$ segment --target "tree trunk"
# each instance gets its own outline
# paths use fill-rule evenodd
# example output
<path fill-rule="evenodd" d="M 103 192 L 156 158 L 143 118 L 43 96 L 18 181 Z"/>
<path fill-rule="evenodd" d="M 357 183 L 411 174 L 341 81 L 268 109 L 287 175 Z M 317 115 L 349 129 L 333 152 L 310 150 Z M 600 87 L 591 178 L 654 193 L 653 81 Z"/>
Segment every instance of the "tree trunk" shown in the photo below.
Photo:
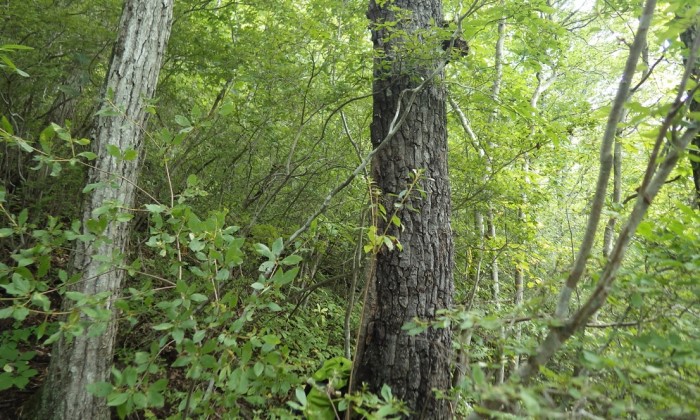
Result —
<path fill-rule="evenodd" d="M 621 128 L 616 135 L 613 158 L 613 189 L 611 198 L 613 205 L 619 206 L 621 202 L 621 186 L 622 150 L 619 138 L 622 134 Z M 612 251 L 614 240 L 615 227 L 617 220 L 617 216 L 611 216 L 608 220 L 604 233 L 603 256 L 608 257 Z M 624 121 L 624 116 L 621 120 Z"/>
<path fill-rule="evenodd" d="M 700 209 L 700 135 L 692 140 L 692 146 L 689 151 L 689 157 L 691 165 L 694 184 L 694 198 L 697 208 Z M 685 45 L 689 49 L 700 31 L 700 23 L 696 23 L 689 27 L 681 36 L 681 40 Z M 693 79 L 697 82 L 700 78 L 700 63 L 696 62 L 693 68 Z M 695 96 L 690 105 L 691 112 L 700 112 L 700 103 Z"/>
<path fill-rule="evenodd" d="M 495 77 L 492 89 L 492 96 L 494 104 L 498 104 L 502 82 L 503 74 L 503 55 L 505 38 L 506 18 L 499 19 L 498 30 L 498 37 L 496 45 L 495 58 Z M 500 287 L 498 257 L 499 253 L 496 251 L 491 251 L 491 280 L 492 296 L 495 306 L 496 311 L 500 312 L 501 308 L 500 301 Z M 503 326 L 499 329 L 499 341 L 497 351 L 498 363 L 495 381 L 496 384 L 502 384 L 505 378 L 505 367 L 506 361 L 504 355 L 503 342 L 505 339 L 505 330 Z M 495 222 L 493 211 L 493 203 L 489 200 L 487 215 L 488 238 L 495 242 L 496 236 Z M 493 111 L 489 118 L 489 126 L 495 126 L 499 113 L 499 109 L 496 105 Z M 492 171 L 492 163 L 488 157 L 487 167 L 487 171 L 484 176 L 486 179 Z M 496 146 L 493 138 L 488 138 L 488 145 L 490 150 L 494 150 Z"/>
<path fill-rule="evenodd" d="M 355 370 L 356 383 L 367 383 L 371 391 L 378 392 L 384 384 L 388 384 L 396 396 L 404 400 L 412 412 L 411 417 L 444 419 L 452 417 L 449 401 L 436 398 L 434 390 L 447 390 L 450 386 L 451 337 L 448 329 L 431 329 L 411 337 L 401 327 L 411 319 L 433 320 L 438 310 L 450 307 L 453 293 L 453 243 L 450 222 L 450 192 L 447 168 L 446 97 L 439 55 L 429 59 L 413 57 L 400 47 L 403 40 L 418 30 L 427 30 L 442 23 L 441 0 L 397 0 L 382 6 L 370 0 L 368 16 L 373 21 L 372 34 L 375 49 L 383 56 L 375 59 L 373 115 L 371 137 L 375 149 L 387 136 L 401 100 L 401 114 L 406 113 L 405 120 L 390 142 L 377 152 L 373 166 L 373 176 L 382 193 L 382 203 L 390 213 L 394 210 L 395 195 L 406 189 L 411 172 L 424 170 L 420 183 L 426 194 L 424 198 L 415 193 L 398 215 L 403 228 L 390 228 L 387 234 L 397 236 L 404 251 L 382 249 L 376 257 L 376 269 L 373 278 L 376 304 L 366 310 L 364 341 L 358 348 Z M 412 107 L 401 92 L 417 87 L 422 80 L 430 80 L 416 95 Z M 407 19 L 398 20 L 395 7 L 408 13 Z M 392 31 L 384 22 L 398 22 Z M 380 221 L 378 231 L 383 232 L 387 222 Z M 435 40 L 436 50 L 441 43 Z M 399 36 L 390 37 L 390 31 Z M 416 211 L 407 210 L 411 205 Z"/>
<path fill-rule="evenodd" d="M 529 229 L 526 224 L 527 220 L 527 215 L 525 209 L 528 203 L 528 197 L 526 192 L 530 184 L 530 156 L 526 152 L 523 157 L 523 168 L 525 191 L 521 194 L 522 204 L 518 210 L 518 221 L 523 225 L 523 229 Z M 547 78 L 540 72 L 536 73 L 537 85 L 530 101 L 530 105 L 534 112 L 537 112 L 539 99 L 544 92 L 557 80 L 557 71 L 553 71 L 551 76 Z M 515 291 L 513 300 L 516 311 L 523 306 L 524 292 L 525 274 L 522 268 L 516 263 L 515 270 L 515 282 L 514 280 Z M 519 322 L 515 327 L 515 337 L 517 342 L 520 342 L 522 335 L 522 326 Z M 520 354 L 513 357 L 513 367 L 512 371 L 516 371 L 520 365 Z M 530 127 L 530 131 L 528 136 L 528 140 L 532 141 L 536 133 L 536 126 L 533 122 Z M 526 247 L 526 241 L 523 241 L 522 246 Z"/>
<path fill-rule="evenodd" d="M 142 140 L 146 117 L 145 101 L 153 97 L 163 56 L 170 33 L 173 7 L 172 0 L 147 1 L 127 0 L 124 6 L 105 87 L 104 108 L 111 102 L 120 110 L 118 116 L 98 116 L 95 121 L 93 149 L 98 156 L 90 173 L 90 183 L 104 183 L 106 187 L 97 187 L 83 204 L 83 228 L 86 235 L 90 233 L 87 227 L 89 221 L 96 218 L 92 211 L 114 202 L 121 213 L 128 212 L 133 206 Z M 74 270 L 83 277 L 70 288 L 89 296 L 107 292 L 103 305 L 112 314 L 99 321 L 80 314 L 80 322 L 90 326 L 88 332 L 104 331 L 100 335 L 84 334 L 71 338 L 64 336 L 54 346 L 47 379 L 42 391 L 40 405 L 36 414 L 37 419 L 108 419 L 110 415 L 105 399 L 96 397 L 87 391 L 88 384 L 109 380 L 117 326 L 114 305 L 125 272 L 112 266 L 122 261 L 126 252 L 129 232 L 127 223 L 108 220 L 107 227 L 95 241 L 86 243 L 79 241 L 74 256 Z M 118 159 L 106 152 L 107 146 L 115 146 L 122 151 L 133 150 L 137 152 L 134 159 Z M 67 312 L 81 313 L 67 298 L 63 306 Z"/>

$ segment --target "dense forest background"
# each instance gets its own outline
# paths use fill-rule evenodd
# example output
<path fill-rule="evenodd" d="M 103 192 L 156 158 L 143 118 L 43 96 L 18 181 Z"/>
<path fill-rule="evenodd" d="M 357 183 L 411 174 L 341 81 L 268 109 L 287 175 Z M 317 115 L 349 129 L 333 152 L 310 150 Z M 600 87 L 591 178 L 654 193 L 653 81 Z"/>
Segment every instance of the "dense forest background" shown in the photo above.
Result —
<path fill-rule="evenodd" d="M 396 176 L 405 184 L 386 192 L 372 175 L 395 167 L 372 152 L 378 145 L 370 134 L 379 117 L 375 90 L 383 62 L 413 68 L 431 67 L 428 75 L 403 74 L 410 88 L 393 94 L 397 103 L 421 109 L 410 92 L 444 90 L 451 211 L 443 222 L 455 245 L 449 254 L 450 306 L 436 309 L 430 319 L 398 320 L 408 338 L 447 331 L 449 385 L 431 391 L 453 418 L 482 415 L 554 418 L 696 418 L 700 413 L 700 242 L 699 40 L 700 8 L 696 1 L 443 0 L 443 23 L 434 17 L 418 29 L 412 28 L 411 1 L 347 0 L 289 1 L 156 0 L 163 20 L 144 21 L 132 0 L 11 0 L 0 3 L 0 413 L 10 418 L 36 416 L 52 404 L 97 406 L 102 418 L 344 418 L 349 410 L 364 418 L 421 417 L 421 406 L 405 400 L 401 385 L 386 377 L 384 387 L 358 384 L 345 396 L 359 336 L 366 327 L 362 307 L 385 304 L 372 301 L 374 285 L 383 280 L 374 263 L 412 250 L 400 235 L 416 228 L 414 215 L 427 214 L 435 180 L 426 166 Z M 149 71 L 155 82 L 112 84 L 127 77 L 129 68 Z M 147 27 L 154 49 L 137 50 L 128 36 Z M 73 399 L 65 377 L 76 376 L 73 366 L 86 370 Z M 395 57 L 375 47 L 379 41 L 398 45 Z M 128 89 L 136 111 L 121 101 L 120 89 Z M 376 10 L 390 13 L 394 20 L 377 21 Z M 412 292 L 396 286 L 398 302 Z M 401 260 L 421 264 L 421 252 Z M 128 9 L 137 17 L 129 27 Z"/>

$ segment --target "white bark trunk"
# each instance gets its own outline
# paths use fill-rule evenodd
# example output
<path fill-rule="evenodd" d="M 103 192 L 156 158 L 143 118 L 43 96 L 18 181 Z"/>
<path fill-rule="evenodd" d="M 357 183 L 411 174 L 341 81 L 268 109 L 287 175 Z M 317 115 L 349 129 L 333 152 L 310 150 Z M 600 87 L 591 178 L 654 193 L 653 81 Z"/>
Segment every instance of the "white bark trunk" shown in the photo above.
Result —
<path fill-rule="evenodd" d="M 90 173 L 90 183 L 104 183 L 105 187 L 97 187 L 87 198 L 83 208 L 83 229 L 85 234 L 89 233 L 87 226 L 89 220 L 99 218 L 93 215 L 94 210 L 114 202 L 122 213 L 128 213 L 133 206 L 146 114 L 145 101 L 153 97 L 172 22 L 173 0 L 127 0 L 122 13 L 119 32 L 106 81 L 106 87 L 103 107 L 115 106 L 120 111 L 118 116 L 98 116 L 95 121 L 94 150 L 98 156 Z M 95 241 L 87 243 L 78 242 L 74 257 L 74 271 L 81 274 L 81 280 L 72 286 L 71 290 L 92 296 L 105 292 L 104 308 L 112 312 L 106 320 L 94 320 L 80 314 L 80 322 L 105 332 L 96 336 L 81 335 L 71 339 L 61 338 L 54 347 L 47 380 L 43 388 L 37 419 L 108 419 L 110 415 L 105 399 L 96 397 L 85 389 L 89 384 L 109 380 L 117 328 L 114 303 L 118 295 L 124 272 L 113 267 L 122 261 L 127 251 L 129 229 L 127 223 L 109 220 L 106 229 Z M 127 150 L 136 150 L 136 159 L 118 159 L 106 152 L 107 146 L 115 146 L 123 152 Z M 63 304 L 67 311 L 80 313 L 69 300 Z"/>
<path fill-rule="evenodd" d="M 492 96 L 494 103 L 498 103 L 502 83 L 503 65 L 503 51 L 505 39 L 506 18 L 501 18 L 498 25 L 498 36 L 495 55 L 495 68 L 496 74 L 492 90 Z M 499 277 L 498 252 L 493 252 L 491 268 L 491 274 L 493 298 L 497 310 L 500 311 L 500 282 Z M 503 384 L 505 377 L 505 370 L 506 360 L 503 349 L 503 342 L 505 339 L 505 327 L 500 327 L 499 336 L 501 340 L 498 351 L 499 364 L 496 373 L 496 384 Z M 488 206 L 487 221 L 490 238 L 495 241 L 496 235 L 495 223 L 493 213 L 493 204 L 489 202 Z M 495 124 L 498 113 L 498 108 L 494 106 L 494 111 L 489 121 L 491 125 Z M 492 151 L 495 147 L 492 141 L 488 143 Z M 492 165 L 489 163 L 489 173 Z"/>

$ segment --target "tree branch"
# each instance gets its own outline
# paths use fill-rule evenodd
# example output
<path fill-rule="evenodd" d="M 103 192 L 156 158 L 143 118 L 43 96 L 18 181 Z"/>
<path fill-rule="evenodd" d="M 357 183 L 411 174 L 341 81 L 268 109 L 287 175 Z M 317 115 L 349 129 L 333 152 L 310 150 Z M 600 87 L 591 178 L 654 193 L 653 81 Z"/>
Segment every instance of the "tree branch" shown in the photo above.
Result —
<path fill-rule="evenodd" d="M 632 47 L 609 115 L 600 151 L 600 169 L 594 197 L 591 206 L 589 218 L 583 240 L 571 271 L 560 293 L 555 313 L 556 317 L 563 318 L 567 315 L 571 296 L 584 272 L 587 260 L 591 251 L 605 201 L 607 187 L 613 162 L 612 147 L 614 143 L 615 136 L 624 105 L 628 97 L 632 80 L 634 76 L 639 58 L 646 43 L 646 38 L 652 19 L 656 3 L 656 0 L 647 0 Z"/>

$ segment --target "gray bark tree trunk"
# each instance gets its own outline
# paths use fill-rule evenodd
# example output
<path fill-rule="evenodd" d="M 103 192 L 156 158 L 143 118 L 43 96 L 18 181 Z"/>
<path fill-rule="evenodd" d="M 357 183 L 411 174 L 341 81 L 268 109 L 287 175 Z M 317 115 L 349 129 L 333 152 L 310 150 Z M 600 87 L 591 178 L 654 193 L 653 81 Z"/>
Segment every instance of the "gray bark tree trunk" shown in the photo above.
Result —
<path fill-rule="evenodd" d="M 373 23 L 372 36 L 375 49 L 384 56 L 375 60 L 373 116 L 371 136 L 375 149 L 388 136 L 398 106 L 406 118 L 390 142 L 379 150 L 373 163 L 373 177 L 382 193 L 382 203 L 390 214 L 393 210 L 397 194 L 408 186 L 409 174 L 414 171 L 425 170 L 420 183 L 426 194 L 422 200 L 417 193 L 408 200 L 414 211 L 403 209 L 398 213 L 403 229 L 392 227 L 387 234 L 397 236 L 404 251 L 382 249 L 376 256 L 376 268 L 372 276 L 375 304 L 365 309 L 366 326 L 355 362 L 355 383 L 367 383 L 371 391 L 378 392 L 384 384 L 388 384 L 396 396 L 404 400 L 412 412 L 411 418 L 452 418 L 449 401 L 436 398 L 434 390 L 447 390 L 450 385 L 451 335 L 448 329 L 431 329 L 411 337 L 401 326 L 415 318 L 433 320 L 438 310 L 450 307 L 453 293 L 453 242 L 450 224 L 450 192 L 447 168 L 446 101 L 441 58 L 412 57 L 402 46 L 402 41 L 417 31 L 425 31 L 442 24 L 441 0 L 397 0 L 382 6 L 370 0 L 368 16 Z M 429 81 L 416 95 L 412 106 L 401 92 L 418 87 L 424 79 Z M 390 30 L 384 22 L 398 22 L 394 29 L 401 31 L 399 37 L 389 37 Z M 406 19 L 399 19 L 395 7 L 407 13 Z M 380 221 L 379 232 L 383 232 L 386 222 Z M 437 50 L 441 41 L 435 40 Z"/>
<path fill-rule="evenodd" d="M 621 197 L 622 155 L 622 149 L 621 144 L 618 138 L 616 138 L 614 146 L 613 163 L 613 188 L 611 200 L 614 205 L 620 205 L 621 201 Z M 604 233 L 603 256 L 608 257 L 612 251 L 614 240 L 614 235 L 617 218 L 616 216 L 611 216 L 608 220 Z M 615 136 L 619 138 L 622 134 L 621 128 Z M 624 117 L 622 119 L 624 122 Z"/>
<path fill-rule="evenodd" d="M 92 212 L 110 202 L 116 203 L 121 213 L 128 213 L 133 206 L 146 113 L 145 101 L 153 97 L 172 22 L 173 0 L 127 0 L 122 11 L 118 35 L 106 80 L 103 106 L 115 105 L 119 112 L 118 116 L 97 116 L 95 122 L 93 149 L 98 156 L 89 175 L 90 183 L 104 183 L 106 187 L 98 187 L 87 197 L 83 206 L 83 230 L 88 235 L 88 221 L 98 218 Z M 71 290 L 92 296 L 105 292 L 108 296 L 102 303 L 111 314 L 107 319 L 98 321 L 81 314 L 79 320 L 95 331 L 104 330 L 99 336 L 84 334 L 70 339 L 64 335 L 54 346 L 47 379 L 43 387 L 35 419 L 109 419 L 110 415 L 105 399 L 96 397 L 87 391 L 88 384 L 109 380 L 117 327 L 114 304 L 125 272 L 112 266 L 122 261 L 127 250 L 129 230 L 127 223 L 109 220 L 104 231 L 94 242 L 78 242 L 74 255 L 74 271 L 81 274 L 81 279 L 71 286 Z M 115 146 L 123 151 L 132 150 L 137 151 L 135 159 L 117 159 L 106 151 L 107 146 Z M 67 312 L 81 313 L 70 301 L 66 300 L 64 307 Z"/>

